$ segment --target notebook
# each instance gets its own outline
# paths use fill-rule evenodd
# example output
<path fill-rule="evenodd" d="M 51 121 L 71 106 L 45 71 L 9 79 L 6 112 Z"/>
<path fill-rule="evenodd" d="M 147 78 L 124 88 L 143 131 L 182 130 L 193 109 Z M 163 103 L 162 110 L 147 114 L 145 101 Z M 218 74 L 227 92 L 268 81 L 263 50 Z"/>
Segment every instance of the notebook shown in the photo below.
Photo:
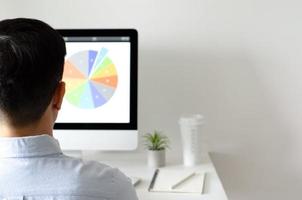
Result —
<path fill-rule="evenodd" d="M 149 190 L 151 192 L 165 192 L 186 193 L 197 193 L 202 194 L 203 192 L 204 183 L 205 177 L 205 173 L 186 170 L 166 169 L 157 169 L 154 174 L 150 185 Z M 179 183 L 181 184 L 176 184 Z"/>

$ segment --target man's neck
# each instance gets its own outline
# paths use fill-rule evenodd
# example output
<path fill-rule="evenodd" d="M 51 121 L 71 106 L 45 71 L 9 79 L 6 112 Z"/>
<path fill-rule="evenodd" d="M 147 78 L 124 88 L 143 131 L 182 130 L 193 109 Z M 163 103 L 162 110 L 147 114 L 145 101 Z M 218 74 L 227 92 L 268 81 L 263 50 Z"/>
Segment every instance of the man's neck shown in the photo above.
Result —
<path fill-rule="evenodd" d="M 44 125 L 46 124 L 40 123 L 32 124 L 27 126 L 21 127 L 15 127 L 5 123 L 2 123 L 0 126 L 0 136 L 3 137 L 19 137 L 32 136 L 44 134 L 48 134 L 48 135 L 52 136 L 52 127 L 46 126 Z"/>
<path fill-rule="evenodd" d="M 42 116 L 38 121 L 31 123 L 25 126 L 19 127 L 21 126 L 14 126 L 14 125 L 9 118 L 4 115 L 0 118 L 0 136 L 5 137 L 19 137 L 32 136 L 44 134 L 48 134 L 48 135 L 52 136 L 53 127 L 55 118 L 56 118 L 57 112 L 53 112 L 53 110 L 51 106 L 53 104 L 50 104 Z"/>
<path fill-rule="evenodd" d="M 43 131 L 39 131 L 35 130 L 35 131 L 29 129 L 15 130 L 6 130 L 0 129 L 1 133 L 0 131 L 0 137 L 20 137 L 33 136 L 38 135 L 47 134 L 51 136 L 52 136 L 52 132 Z"/>

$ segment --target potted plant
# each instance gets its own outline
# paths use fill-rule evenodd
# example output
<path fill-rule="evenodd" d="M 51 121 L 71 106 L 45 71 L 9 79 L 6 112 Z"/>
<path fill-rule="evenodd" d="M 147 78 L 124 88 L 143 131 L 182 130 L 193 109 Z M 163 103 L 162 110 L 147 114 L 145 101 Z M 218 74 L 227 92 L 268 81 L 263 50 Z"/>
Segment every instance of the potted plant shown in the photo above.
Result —
<path fill-rule="evenodd" d="M 145 148 L 148 149 L 148 166 L 154 168 L 160 167 L 165 165 L 165 149 L 169 147 L 169 141 L 168 137 L 164 135 L 160 132 L 155 130 L 151 133 L 147 133 L 143 135 Z"/>

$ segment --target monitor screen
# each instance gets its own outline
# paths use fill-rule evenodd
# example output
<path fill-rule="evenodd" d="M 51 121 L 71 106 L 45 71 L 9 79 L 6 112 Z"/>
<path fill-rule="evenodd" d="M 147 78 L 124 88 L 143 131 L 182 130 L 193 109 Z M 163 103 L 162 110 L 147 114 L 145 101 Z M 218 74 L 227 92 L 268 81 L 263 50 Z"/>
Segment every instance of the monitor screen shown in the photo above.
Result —
<path fill-rule="evenodd" d="M 55 125 L 55 129 L 137 129 L 137 31 L 129 29 L 120 29 L 118 30 L 59 30 L 63 37 L 66 43 L 66 54 L 64 67 L 63 80 L 66 84 L 66 90 L 61 109 Z"/>

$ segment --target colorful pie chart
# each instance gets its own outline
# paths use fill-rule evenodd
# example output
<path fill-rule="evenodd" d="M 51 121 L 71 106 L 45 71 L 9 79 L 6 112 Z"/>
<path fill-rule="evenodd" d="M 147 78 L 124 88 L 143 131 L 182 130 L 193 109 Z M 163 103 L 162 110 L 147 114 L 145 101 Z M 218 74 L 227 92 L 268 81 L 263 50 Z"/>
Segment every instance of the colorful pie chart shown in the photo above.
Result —
<path fill-rule="evenodd" d="M 117 87 L 118 81 L 117 71 L 115 66 L 111 59 L 108 56 L 108 49 L 104 48 L 98 51 L 92 50 L 86 50 L 78 52 L 72 55 L 65 60 L 63 79 L 66 84 L 66 90 L 65 99 L 71 104 L 79 108 L 86 109 L 93 109 L 101 106 L 108 102 L 114 94 Z"/>

